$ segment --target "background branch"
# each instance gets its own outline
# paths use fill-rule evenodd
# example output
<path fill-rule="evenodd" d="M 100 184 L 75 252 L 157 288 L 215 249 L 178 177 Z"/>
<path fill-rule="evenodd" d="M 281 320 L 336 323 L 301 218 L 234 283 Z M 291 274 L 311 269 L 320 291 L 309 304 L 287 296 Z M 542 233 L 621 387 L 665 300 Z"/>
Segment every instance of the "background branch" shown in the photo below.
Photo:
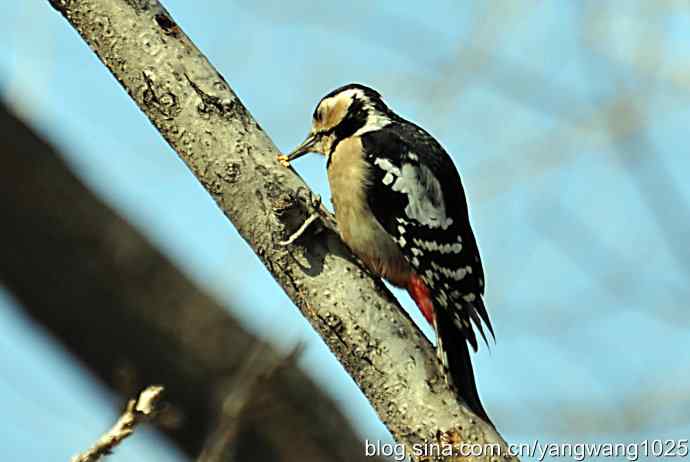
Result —
<path fill-rule="evenodd" d="M 151 382 L 165 384 L 165 405 L 156 423 L 189 457 L 196 457 L 214 429 L 227 421 L 224 403 L 233 395 L 235 433 L 236 438 L 225 444 L 232 449 L 232 458 L 214 460 L 276 461 L 264 454 L 279 455 L 286 461 L 364 461 L 360 439 L 334 403 L 293 363 L 294 354 L 287 359 L 245 331 L 220 304 L 199 289 L 137 231 L 94 196 L 69 170 L 57 153 L 0 104 L 0 215 L 5 219 L 0 229 L 0 279 L 21 303 L 27 314 L 51 333 L 109 388 L 127 398 Z M 299 432 L 301 454 L 289 448 Z M 269 394 L 271 398 L 259 414 L 256 405 Z"/>

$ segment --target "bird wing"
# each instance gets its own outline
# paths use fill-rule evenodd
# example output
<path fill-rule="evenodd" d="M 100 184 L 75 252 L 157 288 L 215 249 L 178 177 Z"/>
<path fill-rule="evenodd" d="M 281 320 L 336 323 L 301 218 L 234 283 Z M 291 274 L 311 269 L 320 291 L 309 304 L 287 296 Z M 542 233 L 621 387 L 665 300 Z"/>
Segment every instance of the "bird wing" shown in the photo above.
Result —
<path fill-rule="evenodd" d="M 371 167 L 367 195 L 368 204 L 377 220 L 397 244 L 406 259 L 431 290 L 436 308 L 446 308 L 452 315 L 454 322 L 476 352 L 477 342 L 470 321 L 486 341 L 482 320 L 493 336 L 493 330 L 482 298 L 484 291 L 484 275 L 476 242 L 470 225 L 465 196 L 459 175 L 450 157 L 435 139 L 422 129 L 412 123 L 393 123 L 385 129 L 368 132 L 361 136 L 366 158 Z"/>

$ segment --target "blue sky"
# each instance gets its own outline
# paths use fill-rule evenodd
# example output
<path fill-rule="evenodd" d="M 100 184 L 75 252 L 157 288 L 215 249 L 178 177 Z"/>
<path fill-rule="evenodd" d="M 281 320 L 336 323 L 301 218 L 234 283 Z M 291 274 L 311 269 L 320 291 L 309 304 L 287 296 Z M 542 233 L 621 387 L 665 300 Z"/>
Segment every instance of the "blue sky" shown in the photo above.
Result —
<path fill-rule="evenodd" d="M 687 127 L 690 97 L 690 13 L 674 3 L 616 2 L 437 2 L 423 7 L 417 2 L 352 2 L 346 7 L 325 2 L 169 1 L 164 3 L 176 21 L 220 71 L 278 147 L 286 151 L 304 138 L 317 99 L 335 87 L 355 80 L 378 89 L 393 109 L 431 131 L 451 153 L 462 174 L 487 274 L 487 304 L 496 330 L 497 344 L 475 355 L 475 367 L 484 404 L 508 441 L 634 441 L 657 438 L 687 438 L 690 433 L 690 326 L 686 314 L 690 257 L 681 244 L 690 236 Z M 286 351 L 300 341 L 307 345 L 301 364 L 340 404 L 365 439 L 390 439 L 361 393 L 182 163 L 70 26 L 45 2 L 14 2 L 4 6 L 0 21 L 6 36 L 0 44 L 0 96 L 33 126 L 56 144 L 86 183 L 147 235 L 199 284 L 239 311 L 233 313 L 250 329 Z M 0 404 L 7 414 L 0 427 L 0 453 L 8 459 L 64 460 L 87 445 L 115 419 L 110 396 L 104 395 L 54 343 L 18 314 L 10 294 L 0 291 Z M 126 443 L 112 460 L 172 460 L 156 435 L 142 432 Z M 324 161 L 313 155 L 294 164 L 308 183 L 328 201 Z M 406 294 L 396 291 L 402 303 L 421 321 Z"/>

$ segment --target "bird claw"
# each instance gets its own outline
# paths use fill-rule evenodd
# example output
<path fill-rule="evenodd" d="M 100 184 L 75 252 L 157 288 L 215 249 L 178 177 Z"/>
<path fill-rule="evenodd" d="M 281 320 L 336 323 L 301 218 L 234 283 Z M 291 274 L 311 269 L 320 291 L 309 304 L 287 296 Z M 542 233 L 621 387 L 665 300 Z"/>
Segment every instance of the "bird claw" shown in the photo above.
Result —
<path fill-rule="evenodd" d="M 308 208 L 312 208 L 311 212 L 318 211 L 320 210 L 322 203 L 322 199 L 320 195 L 313 193 L 310 189 L 302 187 L 300 190 L 302 192 L 306 190 L 307 198 L 305 201 Z"/>
<path fill-rule="evenodd" d="M 326 209 L 323 205 L 322 199 L 320 195 L 314 193 L 306 187 L 305 189 L 308 197 L 305 201 L 309 209 L 310 207 L 310 213 L 320 213 L 322 220 L 322 224 L 326 227 L 337 233 L 338 233 L 337 223 L 333 214 Z"/>
<path fill-rule="evenodd" d="M 320 214 L 317 212 L 313 212 L 302 224 L 294 233 L 289 236 L 287 240 L 281 241 L 280 240 L 279 245 L 283 246 L 287 246 L 291 244 L 301 236 L 303 235 L 306 230 L 314 221 L 320 217 Z"/>
<path fill-rule="evenodd" d="M 333 216 L 323 207 L 321 196 L 314 193 L 306 187 L 300 187 L 296 194 L 301 197 L 305 203 L 309 215 L 299 228 L 285 240 L 278 243 L 282 246 L 287 246 L 291 244 L 304 234 L 304 233 L 318 218 L 322 218 L 322 224 L 331 229 L 337 229 Z"/>

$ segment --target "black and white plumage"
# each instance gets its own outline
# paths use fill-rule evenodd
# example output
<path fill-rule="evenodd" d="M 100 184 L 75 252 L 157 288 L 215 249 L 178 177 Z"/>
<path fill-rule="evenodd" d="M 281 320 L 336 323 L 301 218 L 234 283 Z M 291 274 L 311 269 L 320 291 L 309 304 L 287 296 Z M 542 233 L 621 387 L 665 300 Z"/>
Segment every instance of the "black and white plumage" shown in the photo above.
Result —
<path fill-rule="evenodd" d="M 482 325 L 482 320 L 494 335 L 482 298 L 484 291 L 484 274 L 476 242 L 469 222 L 466 201 L 459 175 L 450 158 L 440 145 L 425 131 L 407 121 L 393 123 L 385 129 L 367 133 L 362 136 L 364 150 L 368 158 L 376 167 L 371 170 L 372 180 L 367 197 L 370 208 L 378 220 L 398 244 L 403 254 L 434 294 L 435 301 L 453 314 L 453 320 L 476 352 L 477 348 L 476 336 L 468 323 L 472 322 L 486 340 Z"/>
<path fill-rule="evenodd" d="M 328 158 L 328 174 L 339 231 L 344 242 L 376 273 L 398 286 L 407 288 L 437 333 L 437 352 L 447 377 L 474 412 L 490 422 L 478 397 L 468 350 L 468 342 L 476 352 L 478 344 L 474 328 L 486 339 L 483 325 L 494 334 L 483 300 L 485 282 L 481 260 L 469 219 L 466 200 L 460 177 L 450 157 L 438 142 L 422 128 L 400 117 L 388 108 L 375 90 L 355 83 L 334 90 L 321 99 L 314 112 L 312 129 L 306 141 L 284 159 L 291 160 L 311 151 L 323 153 Z"/>

